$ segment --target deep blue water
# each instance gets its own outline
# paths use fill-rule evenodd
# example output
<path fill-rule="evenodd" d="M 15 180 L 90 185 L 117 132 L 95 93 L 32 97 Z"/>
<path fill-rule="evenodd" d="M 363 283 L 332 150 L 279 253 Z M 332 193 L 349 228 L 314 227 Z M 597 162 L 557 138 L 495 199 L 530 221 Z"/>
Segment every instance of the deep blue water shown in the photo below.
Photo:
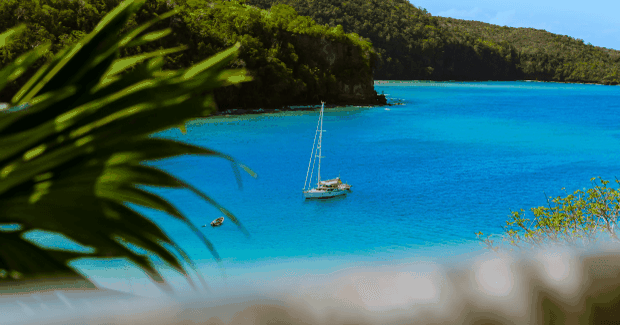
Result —
<path fill-rule="evenodd" d="M 175 129 L 157 135 L 216 149 L 234 157 L 250 167 L 260 176 L 256 180 L 242 172 L 243 190 L 239 190 L 230 163 L 220 158 L 189 156 L 156 162 L 157 166 L 193 184 L 231 211 L 240 219 L 251 235 L 248 239 L 228 220 L 219 228 L 200 228 L 214 244 L 224 260 L 223 266 L 239 274 L 256 271 L 252 266 L 298 260 L 319 269 L 325 260 L 374 261 L 421 256 L 438 258 L 481 249 L 473 233 L 500 234 L 511 210 L 525 209 L 546 204 L 545 195 L 555 196 L 591 185 L 590 179 L 598 175 L 610 180 L 619 175 L 618 162 L 620 155 L 620 87 L 591 85 L 521 82 L 430 83 L 393 82 L 374 86 L 379 93 L 383 91 L 390 100 L 402 100 L 404 105 L 371 108 L 355 107 L 325 109 L 322 174 L 324 178 L 339 176 L 353 186 L 351 194 L 344 198 L 321 201 L 304 201 L 301 191 L 305 180 L 319 110 L 201 119 L 188 124 L 186 135 Z M 140 209 L 155 220 L 204 268 L 214 264 L 208 250 L 181 224 L 160 212 Z M 222 214 L 188 191 L 157 189 L 157 193 L 164 195 L 197 225 L 207 224 Z"/>

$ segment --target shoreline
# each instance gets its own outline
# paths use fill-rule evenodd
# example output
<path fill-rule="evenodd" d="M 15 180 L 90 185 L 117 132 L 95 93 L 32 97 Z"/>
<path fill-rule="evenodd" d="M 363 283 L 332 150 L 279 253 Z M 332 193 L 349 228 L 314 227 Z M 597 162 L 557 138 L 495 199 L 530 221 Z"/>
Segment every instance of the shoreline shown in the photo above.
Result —
<path fill-rule="evenodd" d="M 242 108 L 224 110 L 215 112 L 205 117 L 220 117 L 244 115 L 251 115 L 267 113 L 273 113 L 293 111 L 310 111 L 320 109 L 321 105 L 294 105 L 275 108 L 242 109 Z M 388 103 L 386 104 L 368 104 L 364 105 L 348 104 L 325 104 L 325 109 L 331 108 L 354 107 L 366 108 L 377 107 L 384 107 L 398 105 L 397 103 L 395 104 Z"/>
<path fill-rule="evenodd" d="M 205 117 L 220 117 L 244 115 L 252 115 L 266 113 L 274 113 L 292 111 L 311 111 L 320 108 L 320 104 L 314 105 L 290 105 L 278 107 L 262 108 L 240 108 L 228 109 L 220 111 L 219 110 Z M 393 83 L 435 83 L 490 82 L 528 82 L 547 83 L 570 84 L 597 85 L 606 86 L 620 86 L 620 84 L 616 85 L 611 84 L 561 81 L 554 81 L 536 80 L 524 79 L 522 80 L 373 80 L 373 85 L 383 85 Z M 403 105 L 402 101 L 383 104 L 361 104 L 357 103 L 345 104 L 325 104 L 325 108 L 361 107 L 367 108 L 376 107 L 385 107 Z"/>
<path fill-rule="evenodd" d="M 426 80 L 423 79 L 419 80 L 374 80 L 374 85 L 378 85 L 392 83 L 442 83 L 465 82 L 535 82 L 550 83 L 573 84 L 595 85 L 608 86 L 620 86 L 620 84 L 589 83 L 588 82 L 570 81 L 557 81 L 535 80 L 528 79 L 512 80 Z"/>

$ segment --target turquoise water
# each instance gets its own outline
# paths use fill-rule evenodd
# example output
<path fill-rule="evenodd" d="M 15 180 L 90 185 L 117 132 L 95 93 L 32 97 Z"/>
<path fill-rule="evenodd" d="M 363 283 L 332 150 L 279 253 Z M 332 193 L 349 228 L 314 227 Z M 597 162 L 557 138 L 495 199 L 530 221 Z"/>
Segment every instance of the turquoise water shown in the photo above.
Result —
<path fill-rule="evenodd" d="M 215 149 L 234 157 L 254 170 L 260 176 L 256 179 L 242 174 L 243 188 L 239 189 L 229 162 L 217 158 L 188 156 L 153 163 L 202 190 L 231 211 L 240 219 L 251 235 L 248 239 L 229 221 L 219 228 L 200 228 L 215 245 L 228 273 L 241 277 L 251 273 L 277 274 L 284 276 L 296 268 L 328 270 L 344 263 L 385 262 L 396 259 L 440 259 L 478 251 L 482 248 L 473 233 L 500 234 L 511 210 L 545 205 L 545 195 L 554 196 L 592 185 L 589 179 L 597 175 L 610 180 L 618 175 L 618 158 L 620 154 L 620 87 L 524 82 L 427 83 L 391 82 L 374 86 L 379 93 L 384 92 L 390 100 L 401 100 L 405 105 L 366 108 L 360 107 L 333 108 L 325 110 L 322 175 L 325 179 L 339 176 L 354 187 L 347 197 L 321 201 L 304 201 L 301 191 L 306 175 L 319 110 L 202 119 L 188 124 L 186 135 L 175 129 L 157 135 Z M 197 261 L 207 275 L 219 274 L 208 251 L 183 225 L 156 211 L 138 209 L 152 218 Z M 208 224 L 221 214 L 189 191 L 156 189 L 198 225 Z"/>

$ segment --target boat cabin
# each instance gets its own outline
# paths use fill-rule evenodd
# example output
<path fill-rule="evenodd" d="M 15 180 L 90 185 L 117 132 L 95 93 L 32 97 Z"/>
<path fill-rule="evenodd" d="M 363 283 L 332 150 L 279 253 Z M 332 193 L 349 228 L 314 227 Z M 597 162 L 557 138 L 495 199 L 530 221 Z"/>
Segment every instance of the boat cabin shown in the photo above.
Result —
<path fill-rule="evenodd" d="M 339 177 L 337 177 L 337 178 L 324 181 L 320 181 L 318 189 L 330 191 L 339 190 L 350 190 L 351 186 L 347 184 L 343 183 Z"/>
<path fill-rule="evenodd" d="M 318 184 L 323 187 L 337 187 L 342 184 L 343 184 L 339 177 L 337 177 L 337 178 L 324 181 L 322 181 Z"/>

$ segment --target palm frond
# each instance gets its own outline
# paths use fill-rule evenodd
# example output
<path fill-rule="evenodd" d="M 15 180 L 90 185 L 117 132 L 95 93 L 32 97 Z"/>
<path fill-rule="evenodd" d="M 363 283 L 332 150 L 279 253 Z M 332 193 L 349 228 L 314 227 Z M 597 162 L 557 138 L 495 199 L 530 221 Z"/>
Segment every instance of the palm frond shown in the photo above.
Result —
<path fill-rule="evenodd" d="M 0 277 L 0 281 L 31 278 L 62 273 L 80 274 L 66 265 L 70 260 L 82 257 L 124 257 L 140 267 L 156 282 L 165 283 L 148 256 L 132 250 L 129 246 L 139 247 L 169 264 L 191 280 L 181 262 L 195 268 L 187 254 L 150 220 L 125 205 L 131 203 L 163 211 L 184 222 L 208 248 L 217 261 L 219 257 L 213 245 L 188 219 L 166 200 L 142 189 L 141 185 L 190 189 L 224 213 L 248 236 L 247 231 L 235 216 L 194 187 L 160 170 L 143 165 L 144 161 L 190 154 L 217 156 L 232 161 L 237 176 L 239 166 L 255 178 L 255 173 L 229 156 L 212 150 L 170 140 L 148 137 L 153 133 L 181 125 L 189 120 L 209 114 L 216 107 L 210 92 L 216 88 L 251 80 L 244 70 L 224 70 L 235 57 L 239 44 L 187 69 L 162 71 L 164 55 L 183 49 L 179 48 L 156 51 L 126 58 L 119 58 L 119 49 L 151 42 L 167 35 L 168 30 L 143 33 L 155 23 L 175 13 L 171 12 L 136 28 L 123 36 L 117 36 L 130 16 L 138 10 L 145 0 L 127 0 L 103 18 L 94 30 L 82 40 L 58 53 L 46 64 L 17 92 L 11 103 L 13 107 L 23 105 L 26 109 L 0 112 L 0 224 L 18 224 L 19 230 L 0 231 L 0 273 L 14 276 Z M 92 252 L 61 251 L 41 248 L 25 239 L 24 234 L 34 229 L 58 233 L 84 246 L 92 248 Z M 18 77 L 33 63 L 49 50 L 49 44 L 26 53 L 0 71 L 0 89 Z M 0 47 L 24 29 L 19 27 L 0 34 Z"/>

